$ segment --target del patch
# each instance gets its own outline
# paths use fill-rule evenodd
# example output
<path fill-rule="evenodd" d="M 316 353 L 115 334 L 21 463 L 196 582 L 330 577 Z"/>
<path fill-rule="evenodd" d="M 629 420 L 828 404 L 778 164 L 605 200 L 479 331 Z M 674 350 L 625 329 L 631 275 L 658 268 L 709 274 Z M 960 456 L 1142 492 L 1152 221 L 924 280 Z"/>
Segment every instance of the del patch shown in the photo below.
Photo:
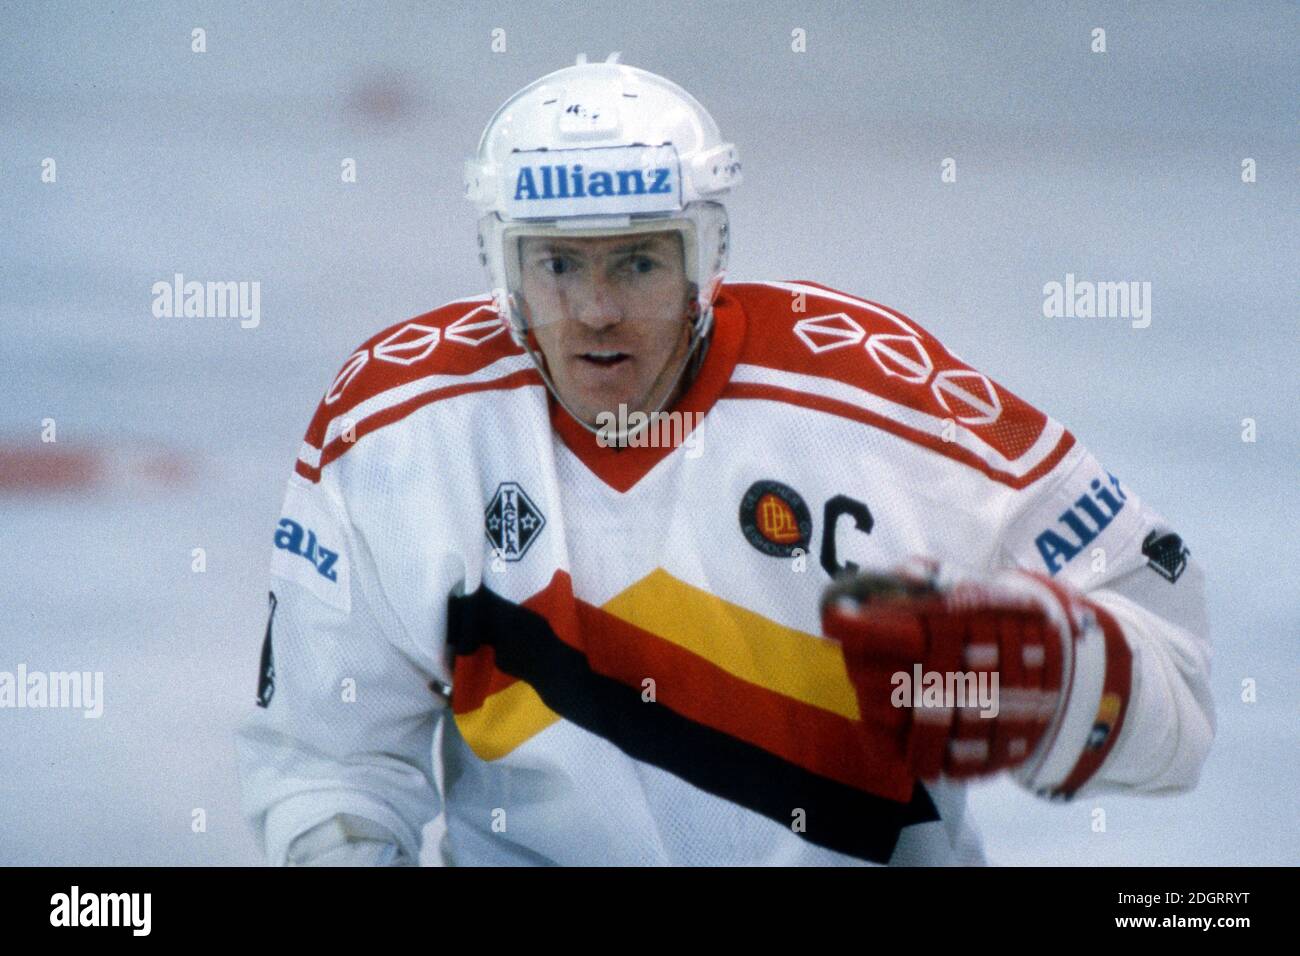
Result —
<path fill-rule="evenodd" d="M 751 545 L 764 554 L 774 557 L 791 557 L 798 548 L 807 552 L 812 533 L 811 514 L 803 498 L 790 486 L 771 480 L 761 480 L 751 485 L 742 498 L 739 511 L 739 519 L 742 532 Z"/>
<path fill-rule="evenodd" d="M 286 497 L 283 511 L 274 531 L 271 570 L 274 575 L 302 586 L 326 604 L 346 613 L 350 612 L 350 574 L 345 537 L 337 523 L 314 498 L 312 491 L 291 483 Z"/>

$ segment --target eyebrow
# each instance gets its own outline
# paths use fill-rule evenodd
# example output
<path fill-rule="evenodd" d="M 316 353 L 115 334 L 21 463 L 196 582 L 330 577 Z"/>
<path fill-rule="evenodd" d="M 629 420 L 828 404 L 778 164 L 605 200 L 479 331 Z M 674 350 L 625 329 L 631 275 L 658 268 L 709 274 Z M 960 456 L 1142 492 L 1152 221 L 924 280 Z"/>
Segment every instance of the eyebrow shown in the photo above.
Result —
<path fill-rule="evenodd" d="M 669 241 L 668 237 L 657 236 L 619 245 L 607 251 L 611 254 L 623 254 L 642 251 L 659 246 Z M 532 254 L 562 252 L 576 252 L 580 254 L 585 251 L 561 239 L 559 240 L 545 240 L 537 247 L 532 250 Z"/>

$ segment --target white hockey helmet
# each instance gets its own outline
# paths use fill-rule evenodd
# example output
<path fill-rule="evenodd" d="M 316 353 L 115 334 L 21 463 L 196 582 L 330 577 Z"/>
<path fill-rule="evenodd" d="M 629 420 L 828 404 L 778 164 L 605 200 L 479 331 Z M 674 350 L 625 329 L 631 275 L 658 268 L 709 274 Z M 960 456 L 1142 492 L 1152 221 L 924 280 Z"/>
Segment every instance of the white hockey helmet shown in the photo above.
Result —
<path fill-rule="evenodd" d="M 526 235 L 603 236 L 670 229 L 681 232 L 687 277 L 697 290 L 693 334 L 696 343 L 707 338 L 712 325 L 712 304 L 723 281 L 727 259 L 728 231 L 726 210 L 718 200 L 742 178 L 735 146 L 723 141 L 715 121 L 695 98 L 669 79 L 620 63 L 616 52 L 603 63 L 588 63 L 582 54 L 575 65 L 547 74 L 508 98 L 484 129 L 476 154 L 465 166 L 465 195 L 479 207 L 479 260 L 487 267 L 498 312 L 507 322 L 514 340 L 539 360 L 527 340 L 527 326 L 516 295 L 520 280 L 519 237 Z"/>

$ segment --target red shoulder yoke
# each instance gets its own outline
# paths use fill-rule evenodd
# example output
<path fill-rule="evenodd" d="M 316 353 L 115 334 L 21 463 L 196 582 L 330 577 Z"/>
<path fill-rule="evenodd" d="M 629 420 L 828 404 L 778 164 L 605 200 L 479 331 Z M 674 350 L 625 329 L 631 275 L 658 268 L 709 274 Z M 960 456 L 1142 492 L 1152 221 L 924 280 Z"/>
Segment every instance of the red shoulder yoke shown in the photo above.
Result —
<path fill-rule="evenodd" d="M 742 302 L 750 323 L 745 348 L 724 398 L 775 400 L 812 408 L 871 424 L 983 471 L 991 478 L 1021 488 L 1051 469 L 1074 443 L 1073 436 L 1055 421 L 955 356 L 934 336 L 898 311 L 809 281 L 733 283 L 726 288 Z"/>
<path fill-rule="evenodd" d="M 318 482 L 321 468 L 344 453 L 360 437 L 395 421 L 432 402 L 473 391 L 511 388 L 541 383 L 540 377 L 509 335 L 488 294 L 453 302 L 392 326 L 371 337 L 347 359 L 325 393 L 308 428 L 295 469 L 299 476 Z"/>

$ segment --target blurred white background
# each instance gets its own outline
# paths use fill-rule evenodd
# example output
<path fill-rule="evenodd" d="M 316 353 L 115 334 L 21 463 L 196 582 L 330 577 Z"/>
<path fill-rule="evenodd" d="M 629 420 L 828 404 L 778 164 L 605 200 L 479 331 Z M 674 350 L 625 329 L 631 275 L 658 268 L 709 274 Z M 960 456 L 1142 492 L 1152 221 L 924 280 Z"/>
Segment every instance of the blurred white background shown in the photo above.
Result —
<path fill-rule="evenodd" d="M 1220 733 L 1198 789 L 1189 795 L 1046 805 L 1002 782 L 975 788 L 971 807 L 993 862 L 1064 864 L 1299 864 L 1297 725 L 1298 552 L 1296 71 L 1300 18 L 1296 4 L 770 4 L 694 3 L 127 4 L 0 4 L 0 669 L 104 671 L 105 715 L 89 721 L 75 711 L 0 709 L 0 864 L 252 864 L 259 856 L 239 813 L 232 728 L 252 706 L 265 615 L 271 533 L 298 444 L 319 396 L 356 343 L 384 326 L 487 287 L 475 257 L 474 211 L 461 198 L 461 165 L 496 106 L 519 87 L 585 52 L 661 72 L 693 91 L 740 148 L 747 179 L 731 201 L 733 279 L 813 279 L 903 310 L 977 367 L 1067 424 L 1110 469 L 1161 510 L 1207 569 Z M 179 273 L 193 279 L 261 282 L 261 321 L 153 318 L 151 285 Z M 1078 279 L 1152 282 L 1153 322 L 1042 317 L 1044 283 Z M 43 419 L 55 420 L 60 458 L 34 478 Z M 939 181 L 944 157 L 957 159 L 957 183 Z M 1107 53 L 1090 53 L 1093 27 L 1106 29 Z M 357 183 L 340 182 L 340 162 L 356 159 Z M 190 52 L 193 28 L 206 30 L 207 53 Z M 1241 182 L 1244 158 L 1256 160 L 1258 182 Z M 1244 678 L 1257 682 L 1257 703 L 1241 702 Z M 40 181 L 45 158 L 57 161 L 57 182 Z M 1106 833 L 1091 829 L 1095 805 L 1106 809 Z M 807 52 L 791 51 L 793 29 L 806 30 Z M 1241 441 L 1244 418 L 1256 420 L 1257 442 Z M 193 809 L 206 811 L 206 833 L 191 832 Z M 205 549 L 206 573 L 192 572 L 193 548 Z M 506 52 L 491 51 L 495 28 L 505 30 Z"/>

